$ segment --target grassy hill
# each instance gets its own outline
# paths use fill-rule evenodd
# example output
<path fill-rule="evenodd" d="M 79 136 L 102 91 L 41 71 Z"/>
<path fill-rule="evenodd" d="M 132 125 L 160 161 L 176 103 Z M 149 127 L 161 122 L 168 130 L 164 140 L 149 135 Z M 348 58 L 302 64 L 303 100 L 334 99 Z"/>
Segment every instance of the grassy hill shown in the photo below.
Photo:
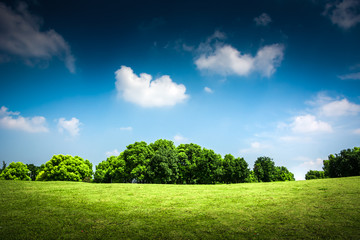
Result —
<path fill-rule="evenodd" d="M 225 239 L 360 239 L 360 177 L 328 179 L 306 181 L 223 185 L 157 185 L 135 184 L 98 184 L 67 182 L 36 182 L 0 181 L 0 239 Z"/>

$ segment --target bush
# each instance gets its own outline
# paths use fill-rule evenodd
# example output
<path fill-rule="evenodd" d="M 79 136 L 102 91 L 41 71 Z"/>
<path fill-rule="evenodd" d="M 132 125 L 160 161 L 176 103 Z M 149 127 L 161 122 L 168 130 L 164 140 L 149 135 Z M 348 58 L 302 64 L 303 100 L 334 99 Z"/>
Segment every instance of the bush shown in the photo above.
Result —
<path fill-rule="evenodd" d="M 29 176 L 28 177 L 29 170 L 26 165 L 21 162 L 17 162 L 15 163 L 13 162 L 9 164 L 9 166 L 4 169 L 0 175 L 0 179 L 7 180 L 31 180 Z"/>

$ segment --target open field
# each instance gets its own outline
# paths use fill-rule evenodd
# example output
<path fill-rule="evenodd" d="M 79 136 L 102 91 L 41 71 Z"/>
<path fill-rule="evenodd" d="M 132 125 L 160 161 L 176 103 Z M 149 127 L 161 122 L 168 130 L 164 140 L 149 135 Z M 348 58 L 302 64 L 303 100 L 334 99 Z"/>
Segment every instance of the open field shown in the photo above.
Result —
<path fill-rule="evenodd" d="M 135 184 L 97 184 L 70 182 L 36 182 L 0 181 L 0 239 L 222 239 L 360 239 L 360 177 L 314 180 L 309 181 L 219 185 L 157 185 Z"/>

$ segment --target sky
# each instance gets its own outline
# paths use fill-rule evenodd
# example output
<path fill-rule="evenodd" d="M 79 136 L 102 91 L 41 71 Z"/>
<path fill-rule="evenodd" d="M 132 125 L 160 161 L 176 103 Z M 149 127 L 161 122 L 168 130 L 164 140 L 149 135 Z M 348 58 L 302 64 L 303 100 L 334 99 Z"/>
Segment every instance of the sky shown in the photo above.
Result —
<path fill-rule="evenodd" d="M 294 173 L 297 180 L 302 180 L 309 169 L 322 170 L 322 160 L 345 149 L 360 145 L 360 0 L 310 0 L 178 1 L 84 1 L 52 0 L 6 1 L 0 0 L 0 161 L 43 164 L 56 154 L 67 154 L 80 156 L 96 165 L 111 155 L 117 155 L 136 141 L 154 142 L 158 139 L 172 140 L 177 145 L 183 143 L 195 143 L 223 155 L 230 153 L 236 157 L 244 157 L 251 169 L 257 157 L 270 156 L 278 166 L 285 166 Z"/>

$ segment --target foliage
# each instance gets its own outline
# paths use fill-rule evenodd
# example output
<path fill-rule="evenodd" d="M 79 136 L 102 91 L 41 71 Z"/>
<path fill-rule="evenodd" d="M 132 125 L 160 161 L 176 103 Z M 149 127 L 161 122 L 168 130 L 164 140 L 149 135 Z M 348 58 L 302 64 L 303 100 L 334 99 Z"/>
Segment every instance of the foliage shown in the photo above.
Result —
<path fill-rule="evenodd" d="M 30 174 L 29 174 L 32 181 L 36 181 L 35 180 L 37 176 L 41 170 L 41 167 L 37 166 L 36 166 L 33 164 L 26 164 L 26 165 L 30 172 Z"/>
<path fill-rule="evenodd" d="M 310 170 L 306 173 L 305 178 L 306 180 L 317 179 L 321 179 L 326 178 L 324 171 Z"/>
<path fill-rule="evenodd" d="M 92 164 L 87 160 L 84 161 L 83 159 L 77 156 L 73 157 L 69 155 L 54 155 L 51 160 L 47 162 L 41 172 L 37 176 L 36 180 L 43 181 L 81 181 L 88 177 L 92 177 Z"/>
<path fill-rule="evenodd" d="M 0 175 L 5 168 L 6 168 L 6 164 L 4 160 L 3 162 L 3 165 L 1 169 L 0 170 Z"/>
<path fill-rule="evenodd" d="M 333 178 L 341 177 L 356 176 L 360 176 L 360 147 L 355 147 L 352 149 L 347 149 L 343 150 L 338 154 L 333 155 L 333 154 L 329 155 L 328 159 L 323 161 L 323 173 L 317 173 L 320 178 L 328 177 Z M 310 170 L 306 175 L 310 172 L 317 172 Z M 310 174 L 311 178 L 314 174 Z"/>
<path fill-rule="evenodd" d="M 7 180 L 31 180 L 29 176 L 28 177 L 29 170 L 26 165 L 21 162 L 12 162 L 4 169 L 0 175 L 0 179 Z"/>
<path fill-rule="evenodd" d="M 280 167 L 276 166 L 275 169 L 276 167 L 276 181 L 293 181 L 295 180 L 294 175 L 294 174 L 289 171 L 286 167 L 282 166 Z"/>
<path fill-rule="evenodd" d="M 276 181 L 277 179 L 277 172 L 276 170 L 274 161 L 271 158 L 267 157 L 258 157 L 254 164 L 254 173 L 259 182 L 269 182 Z"/>

